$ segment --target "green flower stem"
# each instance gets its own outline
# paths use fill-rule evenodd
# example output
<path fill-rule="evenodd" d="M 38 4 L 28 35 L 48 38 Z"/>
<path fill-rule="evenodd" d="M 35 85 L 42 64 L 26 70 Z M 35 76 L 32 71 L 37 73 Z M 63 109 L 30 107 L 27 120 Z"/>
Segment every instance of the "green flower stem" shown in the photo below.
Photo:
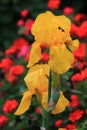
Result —
<path fill-rule="evenodd" d="M 49 130 L 49 114 L 51 114 L 47 111 L 41 106 L 41 110 L 42 120 L 41 130 Z"/>
<path fill-rule="evenodd" d="M 44 110 L 44 109 L 41 105 L 41 109 L 42 121 L 42 125 L 41 130 L 49 130 L 49 119 L 51 112 L 52 111 L 48 111 Z M 49 104 L 51 97 L 51 86 L 52 80 L 51 73 L 51 69 L 49 75 L 48 89 L 48 104 Z"/>
<path fill-rule="evenodd" d="M 42 125 L 41 130 L 46 130 L 45 126 L 46 122 L 45 118 L 42 118 Z"/>
<path fill-rule="evenodd" d="M 51 85 L 52 81 L 51 70 L 50 69 L 49 78 L 48 91 L 48 105 L 51 97 Z"/>
<path fill-rule="evenodd" d="M 48 86 L 48 110 L 46 111 L 41 105 L 41 109 L 42 121 L 42 125 L 41 130 L 49 130 L 49 122 L 51 121 L 49 121 L 51 113 L 51 112 L 55 106 L 60 96 L 59 90 L 60 92 L 60 85 L 61 87 L 60 82 L 60 76 L 54 72 L 50 70 L 49 74 L 49 78 L 48 81 L 49 79 Z"/>

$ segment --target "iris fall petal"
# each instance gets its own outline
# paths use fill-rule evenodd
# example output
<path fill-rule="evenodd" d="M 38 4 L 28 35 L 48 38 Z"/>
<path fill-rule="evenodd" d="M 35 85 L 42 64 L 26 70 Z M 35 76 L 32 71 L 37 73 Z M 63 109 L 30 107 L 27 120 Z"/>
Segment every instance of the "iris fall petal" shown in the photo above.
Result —
<path fill-rule="evenodd" d="M 60 97 L 54 109 L 53 108 L 52 114 L 55 114 L 63 112 L 68 105 L 69 105 L 69 101 L 65 98 L 62 92 L 60 92 Z"/>
<path fill-rule="evenodd" d="M 68 106 L 69 102 L 64 96 L 62 92 L 63 91 L 60 91 L 60 95 L 59 99 L 57 103 L 52 111 L 52 114 L 57 114 L 63 112 L 67 106 Z M 47 104 L 48 102 L 48 92 L 44 92 L 43 94 L 42 92 L 42 105 L 45 110 L 47 110 L 48 106 Z"/>
<path fill-rule="evenodd" d="M 15 115 L 20 115 L 24 113 L 24 112 L 28 110 L 31 104 L 32 93 L 31 93 L 28 91 L 26 91 L 23 95 L 23 97 L 16 112 L 15 111 Z"/>
<path fill-rule="evenodd" d="M 30 91 L 37 90 L 37 88 L 40 92 L 47 91 L 48 84 L 48 80 L 47 76 L 49 75 L 49 71 L 50 69 L 48 65 L 47 64 L 43 64 L 41 65 L 36 65 L 31 68 L 28 73 L 24 79 L 27 86 Z"/>
<path fill-rule="evenodd" d="M 36 42 L 32 45 L 32 47 L 30 55 L 29 62 L 27 66 L 29 68 L 39 61 L 40 60 L 42 55 L 41 54 L 40 44 Z"/>
<path fill-rule="evenodd" d="M 73 64 L 74 58 L 71 52 L 67 49 L 65 45 L 64 44 L 58 47 L 54 46 L 53 45 L 50 49 L 50 53 L 49 56 L 50 54 L 49 62 L 50 63 L 48 63 L 52 70 L 57 73 L 60 74 L 62 74 L 66 72 L 67 70 L 68 72 L 68 70 L 71 66 L 72 62 Z"/>

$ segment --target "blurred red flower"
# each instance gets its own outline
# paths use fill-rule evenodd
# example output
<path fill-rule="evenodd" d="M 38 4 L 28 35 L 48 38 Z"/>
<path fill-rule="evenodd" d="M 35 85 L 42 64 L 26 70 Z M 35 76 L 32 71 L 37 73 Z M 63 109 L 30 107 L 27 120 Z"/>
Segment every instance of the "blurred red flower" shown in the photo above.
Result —
<path fill-rule="evenodd" d="M 74 56 L 80 59 L 81 59 L 85 58 L 86 54 L 86 43 L 82 43 L 78 46 L 80 47 L 75 51 L 73 52 Z"/>
<path fill-rule="evenodd" d="M 4 126 L 5 124 L 6 123 L 10 120 L 5 116 L 4 115 L 0 115 L 0 127 Z"/>
<path fill-rule="evenodd" d="M 17 106 L 18 104 L 17 100 L 13 99 L 11 100 L 6 100 L 6 101 L 3 107 L 3 111 L 5 114 L 11 112 L 13 112 Z"/>
<path fill-rule="evenodd" d="M 17 21 L 17 26 L 20 26 L 18 27 L 24 26 L 24 21 L 25 20 L 21 19 Z"/>
<path fill-rule="evenodd" d="M 87 68 L 85 68 L 85 69 L 81 71 L 81 74 L 83 79 L 87 78 Z"/>
<path fill-rule="evenodd" d="M 60 7 L 61 1 L 62 0 L 48 0 L 47 7 L 50 9 L 55 10 L 53 9 L 58 9 Z"/>
<path fill-rule="evenodd" d="M 40 114 L 40 107 L 37 107 L 35 111 L 37 114 Z"/>
<path fill-rule="evenodd" d="M 74 111 L 69 114 L 69 121 L 73 122 L 73 123 L 78 120 L 82 118 L 84 113 L 84 111 L 79 109 L 78 109 Z"/>
<path fill-rule="evenodd" d="M 78 46 L 80 47 L 75 51 L 74 51 L 73 55 L 74 54 L 75 59 L 73 65 L 75 67 L 81 70 L 86 64 L 86 60 L 85 59 L 87 55 L 86 52 L 87 44 L 86 43 L 82 43 Z"/>
<path fill-rule="evenodd" d="M 20 14 L 21 16 L 25 18 L 25 16 L 26 18 L 29 12 L 28 9 L 25 9 L 21 11 Z"/>
<path fill-rule="evenodd" d="M 71 81 L 74 82 L 81 82 L 83 79 L 82 75 L 79 73 L 74 74 L 71 78 Z"/>
<path fill-rule="evenodd" d="M 78 27 L 73 23 L 72 22 L 71 27 L 70 33 L 72 36 L 77 35 L 78 29 Z"/>
<path fill-rule="evenodd" d="M 66 130 L 74 130 L 78 127 L 77 126 L 76 124 L 67 124 L 66 128 L 68 129 Z"/>
<path fill-rule="evenodd" d="M 80 102 L 79 98 L 75 95 L 73 93 L 73 96 L 72 94 L 70 98 L 71 100 L 69 104 L 70 107 L 76 107 L 80 106 Z"/>
<path fill-rule="evenodd" d="M 87 109 L 86 107 L 85 112 L 87 115 Z"/>
<path fill-rule="evenodd" d="M 56 120 L 55 123 L 55 127 L 60 127 L 63 121 L 60 119 L 58 120 Z"/>
<path fill-rule="evenodd" d="M 80 23 L 87 19 L 86 15 L 81 13 L 79 13 L 75 15 L 74 20 L 78 23 Z"/>
<path fill-rule="evenodd" d="M 24 66 L 20 65 L 15 65 L 11 67 L 10 71 L 10 75 L 20 75 L 24 73 Z"/>
<path fill-rule="evenodd" d="M 5 53 L 7 56 L 11 54 L 14 54 L 20 51 L 21 51 L 21 49 L 25 46 L 29 46 L 29 43 L 23 38 L 19 38 L 15 40 L 14 41 L 11 47 L 6 50 Z"/>
<path fill-rule="evenodd" d="M 47 62 L 49 60 L 49 56 L 45 51 L 44 53 L 43 51 L 41 60 Z"/>
<path fill-rule="evenodd" d="M 17 80 L 18 82 L 18 75 L 20 75 L 24 73 L 24 66 L 20 65 L 15 65 L 11 67 L 8 73 L 5 74 L 5 77 L 9 82 L 10 83 L 12 84 L 15 80 L 15 84 Z"/>
<path fill-rule="evenodd" d="M 25 28 L 26 28 L 24 33 L 27 35 L 28 34 L 31 32 L 32 24 L 33 26 L 34 20 L 32 19 L 27 19 L 27 21 L 25 23 Z"/>
<path fill-rule="evenodd" d="M 79 26 L 77 26 L 74 24 L 71 25 L 71 31 L 70 32 L 72 36 L 75 35 L 79 37 L 81 39 L 86 37 L 87 35 L 87 20 L 83 21 Z"/>
<path fill-rule="evenodd" d="M 13 63 L 13 62 L 10 58 L 6 57 L 7 58 L 3 58 L 0 63 L 0 68 L 3 69 L 4 72 L 8 70 L 9 70 Z"/>
<path fill-rule="evenodd" d="M 66 7 L 63 9 L 63 13 L 66 15 L 68 15 L 74 12 L 74 8 L 70 7 L 66 6 L 68 7 Z"/>

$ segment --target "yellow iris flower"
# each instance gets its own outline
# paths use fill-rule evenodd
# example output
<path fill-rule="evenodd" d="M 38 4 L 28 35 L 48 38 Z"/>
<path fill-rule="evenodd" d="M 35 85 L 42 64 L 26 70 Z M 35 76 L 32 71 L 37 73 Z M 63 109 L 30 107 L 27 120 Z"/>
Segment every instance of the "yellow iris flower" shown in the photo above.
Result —
<path fill-rule="evenodd" d="M 23 97 L 19 106 L 16 112 L 15 113 L 16 115 L 20 115 L 22 114 L 30 108 L 32 97 L 34 95 L 36 95 L 37 99 L 40 100 L 41 104 L 42 104 L 43 108 L 47 110 L 48 106 L 47 103 L 48 103 L 47 99 L 48 101 L 47 97 L 48 99 L 48 78 L 50 69 L 49 66 L 50 65 L 44 64 L 40 65 L 36 65 L 32 67 L 31 68 L 26 76 L 24 80 L 25 80 L 26 86 L 27 84 L 28 89 L 25 93 L 24 91 Z M 53 114 L 56 114 L 61 112 L 64 111 L 65 108 L 68 104 L 69 103 L 67 99 L 64 97 L 62 92 L 60 90 L 60 97 L 56 105 L 55 104 L 55 108 L 52 111 Z"/>
<path fill-rule="evenodd" d="M 73 54 L 70 52 L 76 50 L 78 48 L 79 42 L 76 38 L 76 40 L 72 40 L 70 36 L 70 32 L 71 22 L 68 18 L 62 15 L 61 16 L 57 16 L 53 15 L 53 13 L 49 11 L 48 11 L 44 13 L 43 13 L 38 16 L 37 17 L 34 23 L 31 31 L 32 33 L 35 37 L 35 42 L 32 46 L 30 57 L 28 65 L 29 68 L 39 61 L 41 58 L 41 50 L 40 46 L 43 42 L 44 44 L 44 45 L 48 46 L 49 50 L 50 50 L 49 55 L 49 59 L 48 63 L 51 69 L 55 72 L 59 74 L 65 73 L 71 66 L 74 60 Z M 66 48 L 68 47 L 71 51 L 70 51 Z"/>
<path fill-rule="evenodd" d="M 73 55 L 71 51 L 73 51 L 77 49 L 79 44 L 79 42 L 76 38 L 76 40 L 72 40 L 70 36 L 70 32 L 71 22 L 69 19 L 62 15 L 63 16 L 58 16 L 52 15 L 54 14 L 49 11 L 43 13 L 38 16 L 37 17 L 34 23 L 31 31 L 32 33 L 35 37 L 35 42 L 33 43 L 30 55 L 29 62 L 27 66 L 28 67 L 30 68 L 29 71 L 24 80 L 28 88 L 28 89 L 25 93 L 24 91 L 23 97 L 17 110 L 15 114 L 17 115 L 21 115 L 22 114 L 30 108 L 31 104 L 32 96 L 35 95 L 36 95 L 38 101 L 42 104 L 43 108 L 47 110 L 48 108 L 48 80 L 50 69 L 54 72 L 58 74 L 61 74 L 66 72 L 71 66 L 74 60 L 74 59 Z M 53 114 L 56 114 L 61 112 L 65 109 L 69 102 L 68 101 L 64 96 L 61 90 L 60 92 L 60 96 L 55 106 L 52 111 Z M 41 47 L 39 46 L 44 43 L 49 49 L 49 59 L 48 64 L 35 64 L 38 63 L 41 59 Z M 68 47 L 69 49 L 66 48 Z"/>

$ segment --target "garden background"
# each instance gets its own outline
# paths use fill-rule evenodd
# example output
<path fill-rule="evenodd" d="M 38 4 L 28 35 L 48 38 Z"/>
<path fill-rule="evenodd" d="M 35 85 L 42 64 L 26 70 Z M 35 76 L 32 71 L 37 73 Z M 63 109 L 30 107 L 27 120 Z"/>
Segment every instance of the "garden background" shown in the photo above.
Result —
<path fill-rule="evenodd" d="M 39 130 L 41 121 L 40 109 L 37 102 L 35 96 L 33 99 L 31 108 L 27 112 L 20 116 L 13 115 L 18 105 L 22 97 L 22 93 L 26 90 L 26 86 L 24 80 L 24 78 L 28 70 L 26 66 L 28 62 L 31 46 L 34 40 L 34 38 L 31 33 L 31 28 L 37 15 L 48 10 L 52 11 L 56 15 L 64 15 L 71 19 L 72 23 L 70 32 L 73 39 L 77 38 L 80 42 L 80 46 L 74 53 L 75 60 L 72 67 L 69 71 L 62 75 L 62 90 L 65 96 L 69 99 L 70 103 L 64 112 L 56 115 L 51 115 L 50 130 L 58 130 L 58 128 L 64 128 L 67 130 L 87 130 L 87 1 L 85 0 L 30 0 L 0 0 L 0 130 L 11 130 L 9 129 L 18 130 Z M 45 62 L 48 58 L 48 55 L 45 53 L 43 53 L 42 58 Z"/>

